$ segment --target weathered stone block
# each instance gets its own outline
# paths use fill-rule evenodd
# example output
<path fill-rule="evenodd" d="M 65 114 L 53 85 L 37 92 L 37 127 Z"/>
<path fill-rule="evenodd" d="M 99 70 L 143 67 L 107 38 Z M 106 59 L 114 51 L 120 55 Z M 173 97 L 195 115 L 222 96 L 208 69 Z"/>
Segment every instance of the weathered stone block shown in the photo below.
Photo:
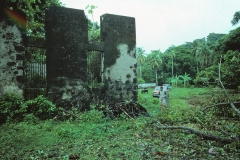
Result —
<path fill-rule="evenodd" d="M 104 75 L 105 91 L 106 101 L 137 101 L 137 76 L 136 69 L 137 65 L 136 56 L 136 38 L 135 23 L 135 19 L 131 17 L 120 16 L 116 15 L 106 14 L 101 16 L 101 38 L 104 43 Z"/>
<path fill-rule="evenodd" d="M 48 77 L 51 84 L 51 79 L 58 77 L 67 77 L 78 78 L 86 80 L 87 76 L 87 63 L 86 59 L 87 59 L 86 51 L 84 46 L 87 44 L 88 36 L 88 24 L 83 10 L 79 10 L 60 7 L 51 7 L 46 13 L 46 26 L 45 24 L 46 31 L 47 63 L 47 69 Z"/>
<path fill-rule="evenodd" d="M 55 78 L 52 82 L 53 82 L 48 93 L 48 98 L 52 100 L 53 100 L 54 103 L 66 109 L 71 109 L 72 107 L 77 108 L 82 111 L 88 110 L 89 109 L 92 98 L 87 86 L 86 83 L 78 79 L 69 78 L 65 77 L 57 77 L 59 78 Z"/>
<path fill-rule="evenodd" d="M 79 10 L 53 6 L 46 13 L 45 30 L 46 28 L 46 56 L 47 71 L 48 93 L 48 97 L 55 103 L 60 106 L 69 108 L 76 107 L 83 110 L 88 108 L 91 100 L 87 93 L 87 60 L 86 47 L 88 39 L 88 22 L 86 18 L 83 10 Z"/>
<path fill-rule="evenodd" d="M 22 42 L 22 35 L 25 34 L 25 30 L 18 25 L 20 24 L 15 23 L 8 15 L 7 17 L 6 11 L 9 13 L 13 14 L 16 16 L 21 16 L 24 14 L 21 12 L 19 12 L 15 10 L 9 10 L 4 3 L 3 5 L 0 5 L 0 59 L 1 57 L 0 66 L 0 96 L 5 94 L 8 93 L 13 93 L 23 97 L 23 91 L 24 85 L 22 81 L 18 81 L 18 77 L 22 72 L 16 68 L 17 64 L 18 63 L 16 59 L 17 55 L 23 55 L 24 53 L 24 48 Z"/>

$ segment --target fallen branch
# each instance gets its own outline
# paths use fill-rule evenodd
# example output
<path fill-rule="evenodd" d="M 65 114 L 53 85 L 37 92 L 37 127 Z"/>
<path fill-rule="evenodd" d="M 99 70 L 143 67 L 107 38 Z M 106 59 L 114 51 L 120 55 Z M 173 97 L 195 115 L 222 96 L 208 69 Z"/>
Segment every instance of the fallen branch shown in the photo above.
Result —
<path fill-rule="evenodd" d="M 214 104 L 210 106 L 205 107 L 202 111 L 204 112 L 206 110 L 212 107 L 223 105 L 230 104 L 230 102 L 222 102 L 224 103 L 220 103 Z M 238 102 L 231 102 L 235 104 L 236 104 L 240 103 L 240 101 L 236 101 Z"/>
<path fill-rule="evenodd" d="M 115 102 L 107 104 L 106 103 L 103 107 L 102 104 L 98 105 L 97 108 L 103 112 L 106 117 L 109 116 L 113 119 L 116 117 L 117 117 L 122 113 L 126 114 L 129 118 L 134 119 L 135 115 L 136 116 L 144 115 L 149 116 L 149 114 L 145 108 L 143 106 L 136 102 L 120 101 L 122 102 Z"/>
<path fill-rule="evenodd" d="M 118 108 L 123 111 L 127 116 L 133 120 L 135 119 L 129 115 L 125 110 L 120 107 Z"/>
<path fill-rule="evenodd" d="M 231 143 L 238 140 L 239 139 L 237 139 L 221 138 L 217 136 L 212 135 L 196 130 L 195 129 L 183 126 L 159 126 L 156 128 L 161 129 L 181 129 L 190 131 L 190 132 L 195 134 L 203 138 L 203 139 L 214 140 L 219 141 L 223 143 Z"/>

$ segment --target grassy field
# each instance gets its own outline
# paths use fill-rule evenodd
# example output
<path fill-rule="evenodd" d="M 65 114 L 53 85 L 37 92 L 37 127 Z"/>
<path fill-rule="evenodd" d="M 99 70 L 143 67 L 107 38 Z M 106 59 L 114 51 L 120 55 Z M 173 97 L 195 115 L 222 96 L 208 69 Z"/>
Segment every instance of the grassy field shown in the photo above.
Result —
<path fill-rule="evenodd" d="M 76 113 L 77 119 L 72 118 L 63 122 L 51 119 L 51 120 L 42 121 L 30 116 L 26 121 L 18 123 L 7 123 L 0 126 L 0 159 L 7 160 L 22 160 L 20 159 L 41 160 L 46 159 L 51 160 L 60 159 L 58 160 L 70 159 L 93 160 L 121 160 L 170 159 L 238 159 L 240 156 L 239 146 L 239 141 L 230 144 L 222 143 L 219 141 L 205 139 L 186 130 L 174 129 L 162 129 L 158 127 L 168 125 L 192 127 L 206 133 L 228 138 L 231 135 L 223 134 L 222 130 L 229 133 L 234 133 L 236 137 L 240 134 L 238 128 L 240 128 L 238 121 L 222 120 L 209 112 L 205 113 L 201 111 L 205 101 L 205 96 L 211 95 L 211 89 L 201 88 L 174 88 L 170 93 L 170 100 L 171 106 L 167 108 L 162 112 L 160 111 L 158 98 L 153 98 L 151 94 L 153 89 L 149 89 L 149 94 L 141 94 L 139 90 L 139 102 L 147 109 L 151 116 L 149 117 L 139 117 L 135 119 L 129 119 L 126 115 L 122 114 L 119 118 L 112 120 L 104 118 L 102 113 L 95 110 L 83 113 Z M 209 152 L 210 148 L 214 148 L 215 154 Z M 202 104 L 200 105 L 192 105 L 194 104 Z"/>
<path fill-rule="evenodd" d="M 199 97 L 204 94 L 209 94 L 211 93 L 211 89 L 209 88 L 173 88 L 173 89 L 169 91 L 169 96 L 170 104 L 172 108 L 177 108 L 184 109 L 189 107 L 190 106 L 189 101 L 193 100 L 191 99 L 197 96 Z M 154 116 L 158 116 L 156 115 L 160 114 L 160 108 L 159 99 L 156 97 L 152 97 L 153 88 L 149 88 L 148 90 L 148 94 L 141 94 L 141 90 L 139 90 L 138 98 L 140 103 L 147 108 L 147 110 Z"/>

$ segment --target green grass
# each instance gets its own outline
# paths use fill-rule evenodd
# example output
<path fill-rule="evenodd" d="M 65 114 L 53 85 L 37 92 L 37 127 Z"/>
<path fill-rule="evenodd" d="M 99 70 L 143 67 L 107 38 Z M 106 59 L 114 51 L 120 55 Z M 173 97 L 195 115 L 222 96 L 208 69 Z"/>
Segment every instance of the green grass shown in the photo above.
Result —
<path fill-rule="evenodd" d="M 197 96 L 211 93 L 211 89 L 209 88 L 173 88 L 173 89 L 169 91 L 169 96 L 170 106 L 174 108 L 174 111 L 176 108 L 185 109 L 189 107 L 188 100 L 193 96 Z M 147 108 L 148 111 L 154 116 L 156 116 L 161 113 L 160 110 L 160 106 L 158 97 L 152 97 L 153 88 L 149 88 L 148 90 L 148 94 L 141 94 L 141 90 L 138 91 L 138 98 L 140 103 Z"/>
<path fill-rule="evenodd" d="M 139 117 L 133 120 L 128 118 L 123 114 L 118 118 L 114 120 L 103 118 L 103 114 L 95 110 L 83 113 L 77 113 L 78 119 L 74 120 L 74 118 L 63 122 L 55 120 L 37 121 L 33 121 L 29 120 L 21 123 L 7 123 L 0 126 L 0 159 L 9 160 L 21 159 L 40 160 L 44 159 L 53 160 L 57 159 L 66 160 L 70 157 L 77 157 L 82 160 L 99 160 L 104 159 L 115 160 L 130 159 L 128 160 L 163 159 L 235 159 L 240 157 L 239 143 L 227 145 L 219 143 L 215 141 L 207 140 L 203 140 L 202 138 L 188 132 L 179 130 L 169 130 L 159 129 L 157 120 L 163 124 L 174 125 L 181 125 L 190 126 L 207 132 L 216 134 L 221 137 L 227 135 L 221 135 L 219 131 L 225 127 L 230 128 L 232 132 L 236 134 L 239 130 L 240 126 L 237 122 L 225 120 L 223 121 L 209 113 L 204 115 L 200 110 L 200 107 L 191 105 L 187 102 L 191 96 L 201 96 L 206 93 L 209 93 L 210 89 L 202 88 L 174 88 L 170 93 L 170 98 L 171 106 L 167 108 L 162 112 L 160 111 L 158 98 L 153 98 L 151 94 L 153 89 L 149 89 L 149 94 L 143 94 L 139 93 L 139 102 L 148 110 L 152 117 Z M 208 150 L 213 147 L 220 153 L 216 155 L 208 154 Z M 215 125 L 220 123 L 223 125 Z"/>

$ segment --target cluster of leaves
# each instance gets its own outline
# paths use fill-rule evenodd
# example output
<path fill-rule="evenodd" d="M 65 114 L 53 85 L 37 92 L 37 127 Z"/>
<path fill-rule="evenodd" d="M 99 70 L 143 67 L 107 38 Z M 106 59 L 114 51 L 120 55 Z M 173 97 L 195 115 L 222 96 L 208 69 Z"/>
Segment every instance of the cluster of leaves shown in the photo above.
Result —
<path fill-rule="evenodd" d="M 61 4 L 62 3 L 58 0 L 23 0 L 19 1 L 13 0 L 5 0 L 5 5 L 11 10 L 20 10 L 26 15 L 27 19 L 27 25 L 26 23 L 27 29 L 27 34 L 36 37 L 44 37 L 45 35 L 44 23 L 45 21 L 45 10 L 46 10 L 51 6 L 60 6 Z"/>
<path fill-rule="evenodd" d="M 0 98 L 0 123 L 4 123 L 8 121 L 21 121 L 25 119 L 23 118 L 35 117 L 41 119 L 46 119 L 51 118 L 57 113 L 59 109 L 51 102 L 41 95 L 34 99 L 26 101 L 22 98 L 14 94 L 5 94 L 4 96 Z"/>
<path fill-rule="evenodd" d="M 205 100 L 209 103 L 204 105 L 210 107 L 206 107 L 205 113 L 207 111 L 211 111 L 215 116 L 231 118 L 233 119 L 236 118 L 236 119 L 240 117 L 230 106 L 229 100 L 225 93 L 222 89 L 218 88 L 215 88 L 212 92 L 211 96 L 207 97 L 205 97 Z M 239 102 L 240 98 L 238 94 L 229 92 L 231 93 L 229 94 L 231 101 L 232 102 Z M 234 104 L 236 108 L 240 109 L 240 107 L 239 103 L 236 103 Z M 216 106 L 212 105 L 214 104 L 218 104 Z"/>
<path fill-rule="evenodd" d="M 232 25 L 237 25 L 235 24 L 239 23 L 240 19 L 240 11 L 236 12 L 235 13 L 232 20 L 231 21 Z"/>

